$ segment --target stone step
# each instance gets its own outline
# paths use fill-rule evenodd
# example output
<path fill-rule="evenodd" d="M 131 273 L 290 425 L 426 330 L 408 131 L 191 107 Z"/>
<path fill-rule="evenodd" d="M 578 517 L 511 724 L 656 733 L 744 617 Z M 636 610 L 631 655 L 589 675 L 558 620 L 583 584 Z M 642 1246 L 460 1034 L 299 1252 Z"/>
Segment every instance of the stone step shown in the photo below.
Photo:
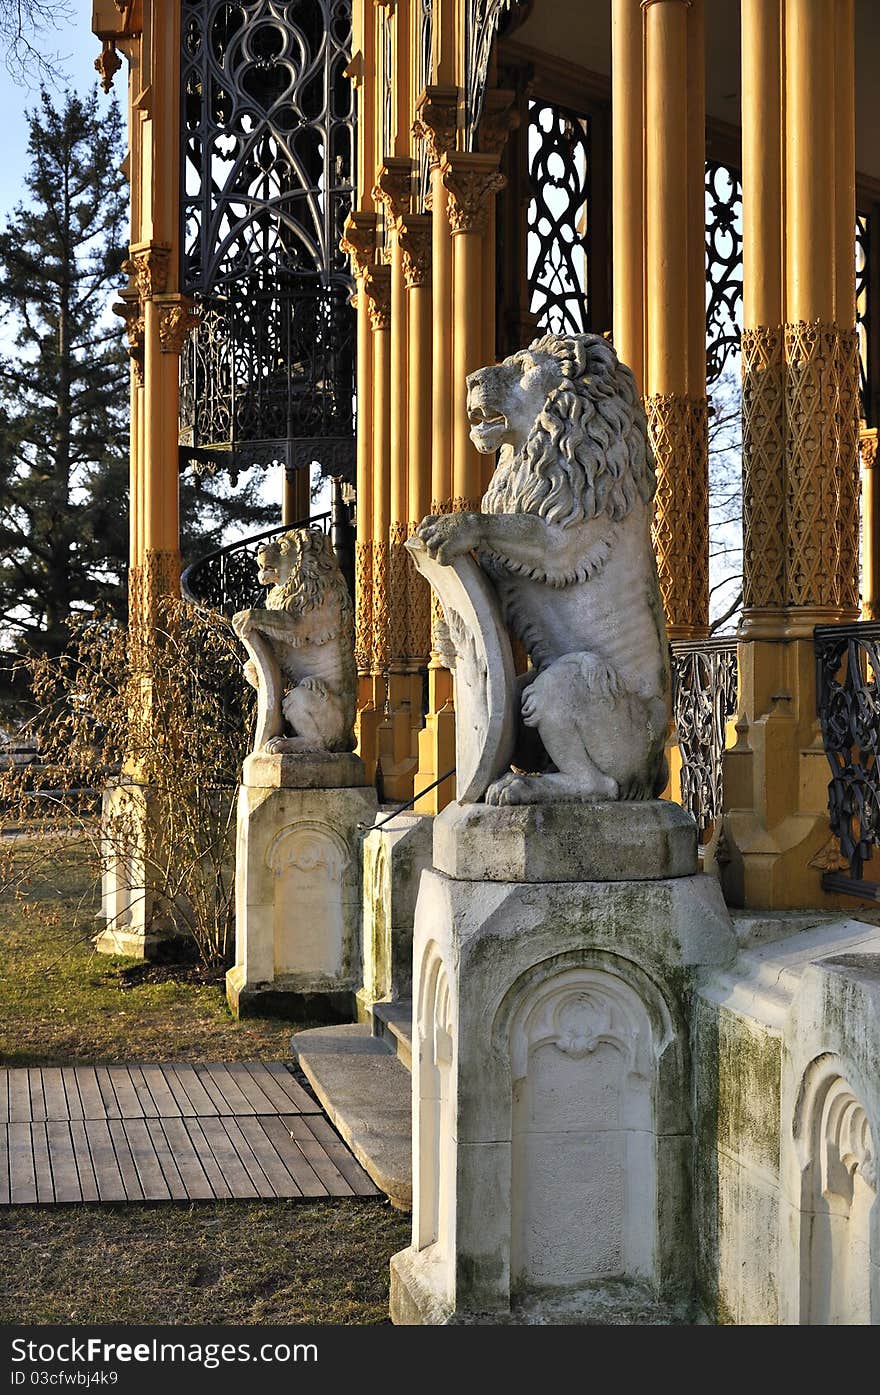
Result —
<path fill-rule="evenodd" d="M 412 1114 L 411 1075 L 387 1041 L 373 1035 L 367 1024 L 347 1024 L 298 1032 L 291 1040 L 292 1051 L 328 1116 L 363 1168 L 396 1208 L 407 1210 L 412 1206 L 411 1118 Z"/>
<path fill-rule="evenodd" d="M 374 1035 L 379 1039 L 387 1042 L 407 1070 L 411 1072 L 412 1060 L 412 1001 L 402 999 L 395 1002 L 379 1002 L 374 1004 L 372 1010 Z"/>

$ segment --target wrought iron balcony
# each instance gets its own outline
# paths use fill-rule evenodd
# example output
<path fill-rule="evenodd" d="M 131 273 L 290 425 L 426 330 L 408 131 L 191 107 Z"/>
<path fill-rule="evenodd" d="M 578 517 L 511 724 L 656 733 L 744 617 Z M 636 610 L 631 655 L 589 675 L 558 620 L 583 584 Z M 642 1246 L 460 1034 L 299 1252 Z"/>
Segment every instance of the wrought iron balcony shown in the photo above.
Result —
<path fill-rule="evenodd" d="M 696 819 L 701 838 L 722 812 L 722 760 L 727 720 L 735 713 L 737 689 L 737 652 L 735 638 L 671 641 L 673 714 L 677 729 L 681 759 L 681 803 Z"/>
<path fill-rule="evenodd" d="M 880 749 L 880 699 L 877 677 L 880 666 L 880 621 L 817 627 L 814 633 L 817 664 L 817 705 L 825 751 L 832 773 L 827 798 L 832 833 L 839 839 L 842 856 L 848 863 L 848 872 L 824 872 L 821 883 L 826 890 L 880 900 L 880 882 L 865 877 L 865 868 L 880 840 L 880 769 L 877 756 Z"/>

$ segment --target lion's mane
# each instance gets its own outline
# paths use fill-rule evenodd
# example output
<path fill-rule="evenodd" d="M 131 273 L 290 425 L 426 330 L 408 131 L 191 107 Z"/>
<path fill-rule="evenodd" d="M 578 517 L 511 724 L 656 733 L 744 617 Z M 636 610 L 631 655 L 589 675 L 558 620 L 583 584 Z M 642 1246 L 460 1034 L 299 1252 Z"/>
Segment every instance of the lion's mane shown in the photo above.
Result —
<path fill-rule="evenodd" d="M 500 461 L 481 504 L 484 513 L 531 513 L 563 529 L 605 513 L 614 522 L 622 520 L 631 510 L 638 496 L 647 504 L 655 492 L 656 478 L 646 435 L 645 417 L 631 369 L 620 363 L 611 344 L 600 336 L 548 335 L 533 341 L 526 352 L 538 362 L 549 359 L 557 378 L 521 452 Z M 504 361 L 501 370 L 524 356 L 520 353 Z"/>
<path fill-rule="evenodd" d="M 266 608 L 304 614 L 332 600 L 338 605 L 342 625 L 354 614 L 347 584 L 339 570 L 329 537 L 315 529 L 297 529 L 259 551 L 261 556 L 277 558 L 279 563 L 289 562 L 289 574 L 284 579 L 282 564 L 279 569 L 283 579 L 267 591 Z"/>

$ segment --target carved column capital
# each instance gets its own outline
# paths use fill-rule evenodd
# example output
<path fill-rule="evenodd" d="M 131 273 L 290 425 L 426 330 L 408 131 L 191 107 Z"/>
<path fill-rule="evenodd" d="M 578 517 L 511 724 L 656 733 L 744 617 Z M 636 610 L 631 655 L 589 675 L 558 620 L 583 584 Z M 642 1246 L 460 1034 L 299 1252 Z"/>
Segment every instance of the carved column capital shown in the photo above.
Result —
<path fill-rule="evenodd" d="M 190 334 L 199 324 L 200 316 L 194 308 L 193 303 L 188 297 L 176 297 L 172 300 L 160 303 L 158 318 L 158 334 L 161 353 L 181 353 Z"/>
<path fill-rule="evenodd" d="M 424 89 L 416 104 L 416 120 L 411 128 L 414 139 L 422 140 L 425 144 L 431 164 L 439 164 L 445 153 L 454 151 L 458 126 L 459 92 L 456 87 L 430 85 Z"/>
<path fill-rule="evenodd" d="M 402 252 L 403 274 L 406 287 L 410 289 L 429 285 L 431 281 L 432 249 L 432 217 L 428 214 L 408 214 L 398 226 L 398 243 Z"/>
<path fill-rule="evenodd" d="M 349 256 L 353 274 L 357 280 L 365 277 L 374 260 L 376 248 L 377 216 L 375 212 L 354 212 L 349 215 L 346 220 L 340 245 L 341 250 Z"/>
<path fill-rule="evenodd" d="M 511 132 L 520 126 L 520 114 L 517 104 L 517 95 L 514 90 L 502 89 L 492 89 L 486 92 L 478 132 L 479 150 L 484 153 L 500 155 L 504 148 Z"/>
<path fill-rule="evenodd" d="M 448 193 L 448 215 L 453 235 L 461 233 L 482 234 L 486 229 L 491 199 L 507 185 L 506 177 L 498 171 L 498 156 L 490 154 L 454 154 L 445 156 L 441 165 L 442 182 Z"/>
<path fill-rule="evenodd" d="M 385 264 L 377 264 L 368 268 L 364 281 L 364 290 L 372 329 L 377 331 L 389 328 L 391 316 L 391 267 Z"/>
<path fill-rule="evenodd" d="M 112 311 L 123 319 L 125 332 L 128 343 L 128 353 L 134 367 L 136 385 L 143 385 L 145 329 L 143 306 L 136 290 L 132 288 L 120 294 L 120 299 L 112 305 Z"/>
<path fill-rule="evenodd" d="M 878 439 L 877 427 L 863 430 L 860 434 L 859 443 L 860 455 L 862 467 L 867 470 L 874 469 L 876 464 Z"/>
<path fill-rule="evenodd" d="M 372 192 L 373 201 L 383 204 L 386 210 L 386 223 L 392 230 L 396 230 L 402 217 L 409 212 L 412 194 L 414 162 L 408 157 L 389 157 L 383 163 L 379 170 Z"/>
<path fill-rule="evenodd" d="M 132 277 L 142 301 L 164 293 L 167 287 L 171 247 L 164 243 L 132 244 L 129 257 L 123 264 L 122 269 Z"/>

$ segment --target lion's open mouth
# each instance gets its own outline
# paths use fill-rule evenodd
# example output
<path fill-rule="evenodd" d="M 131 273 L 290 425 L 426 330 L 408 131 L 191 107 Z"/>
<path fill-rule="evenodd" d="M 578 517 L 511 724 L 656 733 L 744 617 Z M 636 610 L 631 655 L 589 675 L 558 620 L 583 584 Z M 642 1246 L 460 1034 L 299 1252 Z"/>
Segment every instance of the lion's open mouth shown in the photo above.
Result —
<path fill-rule="evenodd" d="M 507 419 L 503 413 L 491 411 L 479 406 L 468 407 L 468 417 L 471 427 L 494 427 L 506 425 Z"/>

